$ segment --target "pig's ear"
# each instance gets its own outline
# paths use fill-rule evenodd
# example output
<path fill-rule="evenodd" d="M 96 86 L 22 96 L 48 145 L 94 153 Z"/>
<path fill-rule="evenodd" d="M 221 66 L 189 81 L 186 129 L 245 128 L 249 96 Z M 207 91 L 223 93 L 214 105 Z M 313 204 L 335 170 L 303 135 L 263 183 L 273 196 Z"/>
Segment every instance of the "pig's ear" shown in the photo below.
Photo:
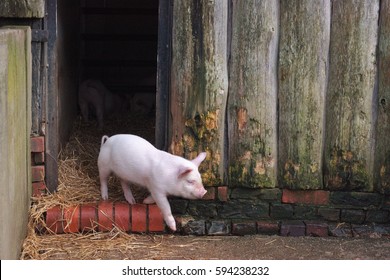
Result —
<path fill-rule="evenodd" d="M 192 161 L 198 168 L 199 166 L 204 159 L 205 159 L 207 154 L 206 152 L 203 152 L 201 153 L 194 159 Z"/>
<path fill-rule="evenodd" d="M 193 169 L 190 167 L 183 167 L 179 169 L 179 173 L 178 178 L 184 177 L 185 176 L 190 173 Z"/>

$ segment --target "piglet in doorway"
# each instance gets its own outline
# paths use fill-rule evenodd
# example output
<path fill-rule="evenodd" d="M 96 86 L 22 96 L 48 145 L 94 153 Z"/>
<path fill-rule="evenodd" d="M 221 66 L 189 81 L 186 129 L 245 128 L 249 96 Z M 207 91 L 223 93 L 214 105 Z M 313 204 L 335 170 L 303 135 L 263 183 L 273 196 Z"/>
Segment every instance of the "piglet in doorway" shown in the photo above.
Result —
<path fill-rule="evenodd" d="M 89 116 L 89 110 L 91 106 L 96 116 L 98 124 L 99 129 L 103 128 L 104 117 L 117 113 L 123 112 L 126 108 L 125 107 L 127 101 L 125 96 L 113 93 L 108 90 L 100 80 L 89 79 L 82 82 L 79 87 L 79 104 L 83 120 L 88 122 Z"/>
<path fill-rule="evenodd" d="M 200 153 L 196 158 L 191 161 L 168 153 L 157 149 L 147 141 L 140 137 L 134 135 L 124 134 L 120 134 L 110 137 L 102 136 L 101 147 L 98 159 L 98 165 L 101 188 L 101 195 L 104 200 L 108 199 L 108 177 L 113 173 L 120 179 L 126 200 L 131 204 L 135 203 L 129 184 L 134 184 L 145 187 L 149 190 L 150 194 L 143 202 L 147 204 L 156 203 L 162 212 L 165 221 L 171 230 L 176 231 L 176 226 L 167 197 L 171 195 L 178 196 L 189 199 L 201 199 L 207 192 L 203 186 L 201 176 L 198 170 L 199 166 L 206 156 L 205 152 Z"/>
<path fill-rule="evenodd" d="M 156 107 L 156 74 L 154 74 L 142 79 L 138 83 L 138 87 L 147 89 L 146 91 L 133 93 L 133 96 L 130 103 L 131 111 L 134 113 L 142 115 L 151 115 Z"/>

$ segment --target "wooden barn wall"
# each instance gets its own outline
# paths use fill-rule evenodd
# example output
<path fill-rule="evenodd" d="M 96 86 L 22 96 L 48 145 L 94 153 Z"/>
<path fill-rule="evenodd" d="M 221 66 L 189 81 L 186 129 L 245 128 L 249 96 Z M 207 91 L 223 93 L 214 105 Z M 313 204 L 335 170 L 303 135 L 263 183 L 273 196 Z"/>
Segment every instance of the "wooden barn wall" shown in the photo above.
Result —
<path fill-rule="evenodd" d="M 351 0 L 335 1 L 327 0 L 235 1 L 186 1 L 172 0 L 172 50 L 170 80 L 170 112 L 168 142 L 173 153 L 191 158 L 204 149 L 208 154 L 206 161 L 202 166 L 204 182 L 206 186 L 228 185 L 232 187 L 310 189 L 347 190 L 390 193 L 390 150 L 389 100 L 390 84 L 389 79 L 390 59 L 390 0 L 361 1 Z"/>

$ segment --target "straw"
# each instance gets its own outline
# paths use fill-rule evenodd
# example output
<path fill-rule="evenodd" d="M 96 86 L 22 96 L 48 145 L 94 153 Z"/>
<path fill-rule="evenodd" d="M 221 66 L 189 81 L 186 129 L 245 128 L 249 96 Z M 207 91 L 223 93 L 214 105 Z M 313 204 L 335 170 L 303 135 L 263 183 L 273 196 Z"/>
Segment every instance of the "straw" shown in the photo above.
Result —
<path fill-rule="evenodd" d="M 126 234 L 115 227 L 110 233 L 95 232 L 84 235 L 80 234 L 61 234 L 57 235 L 50 231 L 45 222 L 45 212 L 56 205 L 65 208 L 86 203 L 96 202 L 100 200 L 100 187 L 97 164 L 97 158 L 99 153 L 102 135 L 110 136 L 121 133 L 138 135 L 152 142 L 154 138 L 154 118 L 129 114 L 123 117 L 114 117 L 105 121 L 105 127 L 102 132 L 97 129 L 96 122 L 84 123 L 78 118 L 75 122 L 69 141 L 59 154 L 58 167 L 58 188 L 56 192 L 37 198 L 32 198 L 33 202 L 30 210 L 27 236 L 23 245 L 21 259 L 51 259 L 56 258 L 93 259 L 115 248 L 118 250 L 118 258 L 123 258 L 122 253 L 127 254 L 129 250 L 145 245 L 131 243 L 136 237 Z M 109 179 L 109 200 L 120 201 L 124 200 L 123 192 L 118 179 L 113 176 Z M 140 202 L 147 194 L 145 189 L 134 186 L 132 188 L 135 199 Z"/>

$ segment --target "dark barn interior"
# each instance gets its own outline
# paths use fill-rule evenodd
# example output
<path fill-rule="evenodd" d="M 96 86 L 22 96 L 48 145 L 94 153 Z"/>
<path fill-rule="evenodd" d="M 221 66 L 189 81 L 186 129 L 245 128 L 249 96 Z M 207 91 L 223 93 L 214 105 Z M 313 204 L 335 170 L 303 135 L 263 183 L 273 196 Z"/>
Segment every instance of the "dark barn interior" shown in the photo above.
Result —
<path fill-rule="evenodd" d="M 80 116 L 80 109 L 78 105 L 78 87 L 81 82 L 87 79 L 98 79 L 113 93 L 127 96 L 128 110 L 132 110 L 131 104 L 135 102 L 134 96 L 139 99 L 147 96 L 147 102 L 155 102 L 156 86 L 158 11 L 158 0 L 127 1 L 123 0 L 74 0 L 72 1 L 58 1 L 57 18 L 57 31 L 58 103 L 58 127 L 59 147 L 63 147 L 67 142 L 73 126 L 73 122 Z M 144 112 L 150 116 L 154 116 L 154 111 Z M 91 121 L 91 126 L 95 126 L 93 115 Z"/>
<path fill-rule="evenodd" d="M 81 129 L 84 135 L 93 135 L 93 139 L 86 139 L 87 142 L 99 142 L 102 135 L 111 135 L 121 133 L 138 134 L 154 143 L 155 139 L 156 88 L 159 0 L 55 0 L 46 2 L 46 18 L 36 20 L 38 29 L 47 29 L 48 41 L 35 43 L 38 52 L 47 52 L 47 62 L 37 54 L 39 59 L 33 69 L 46 69 L 43 65 L 49 65 L 47 72 L 40 70 L 33 71 L 38 76 L 33 78 L 33 114 L 32 135 L 45 135 L 46 149 L 46 184 L 50 191 L 56 190 L 58 185 L 58 161 L 59 155 L 74 134 Z M 81 114 L 78 100 L 79 86 L 85 79 L 95 79 L 101 81 L 110 92 L 125 97 L 125 111 L 113 111 L 114 114 L 104 116 L 104 129 L 99 129 L 90 104 L 90 120 L 86 123 L 81 120 Z M 44 80 L 47 74 L 47 85 L 39 80 Z M 41 114 L 41 116 L 34 116 L 34 112 Z M 47 51 L 43 48 L 47 45 Z"/>
<path fill-rule="evenodd" d="M 137 1 L 115 0 L 106 0 L 94 1 L 81 1 L 80 13 L 80 79 L 91 78 L 100 79 L 110 90 L 127 94 L 136 92 L 155 91 L 155 84 L 147 83 L 142 81 L 155 81 L 157 54 L 158 0 Z"/>

